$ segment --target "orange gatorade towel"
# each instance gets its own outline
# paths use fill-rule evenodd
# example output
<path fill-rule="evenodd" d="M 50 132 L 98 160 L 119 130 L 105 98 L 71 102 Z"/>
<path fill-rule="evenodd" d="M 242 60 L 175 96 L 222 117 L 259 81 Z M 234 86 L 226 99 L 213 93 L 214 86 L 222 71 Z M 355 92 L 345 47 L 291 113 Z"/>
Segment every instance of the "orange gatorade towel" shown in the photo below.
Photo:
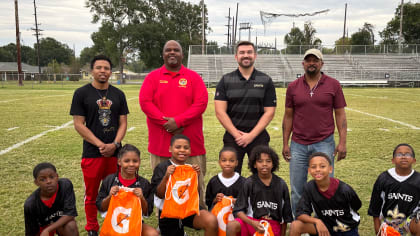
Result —
<path fill-rule="evenodd" d="M 211 213 L 217 217 L 218 225 L 219 228 L 218 233 L 219 236 L 225 236 L 226 234 L 226 227 L 227 223 L 234 220 L 234 218 L 232 214 L 233 204 L 233 197 L 231 196 L 226 197 L 226 195 L 220 202 L 216 203 L 211 211 Z"/>
<path fill-rule="evenodd" d="M 264 233 L 260 233 L 256 232 L 255 231 L 254 236 L 274 236 L 274 234 L 272 230 L 272 228 L 269 222 L 265 220 L 261 220 L 259 223 L 261 224 L 259 225 L 262 225 L 264 229 Z"/>
<path fill-rule="evenodd" d="M 140 199 L 133 193 L 133 189 L 131 188 L 120 187 L 120 189 L 116 196 L 112 196 L 106 216 L 100 232 L 100 236 L 116 236 L 120 235 L 129 236 L 140 236 L 142 231 L 142 212 Z"/>
<path fill-rule="evenodd" d="M 381 236 L 401 236 L 401 234 L 391 226 L 390 226 L 384 222 L 381 225 L 378 235 Z"/>
<path fill-rule="evenodd" d="M 172 218 L 183 219 L 187 217 L 195 214 L 199 214 L 199 206 L 198 183 L 198 179 L 197 172 L 189 165 L 178 165 L 173 174 L 169 178 L 166 187 L 165 198 L 160 218 Z"/>

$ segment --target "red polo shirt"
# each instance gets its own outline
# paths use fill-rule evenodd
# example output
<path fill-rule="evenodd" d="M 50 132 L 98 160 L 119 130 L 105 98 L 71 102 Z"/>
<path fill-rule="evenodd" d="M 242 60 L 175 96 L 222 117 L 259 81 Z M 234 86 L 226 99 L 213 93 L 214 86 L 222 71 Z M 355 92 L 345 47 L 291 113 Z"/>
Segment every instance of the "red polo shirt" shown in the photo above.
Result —
<path fill-rule="evenodd" d="M 191 142 L 191 156 L 202 155 L 206 153 L 204 146 L 203 127 L 202 115 L 207 107 L 208 99 L 208 93 L 202 78 L 195 72 L 182 66 L 178 73 L 169 72 L 164 65 L 162 67 L 153 71 L 147 75 L 142 85 L 139 96 L 139 101 L 141 108 L 147 117 L 147 121 L 149 137 L 148 151 L 154 155 L 170 157 L 171 155 L 169 151 L 170 141 L 172 134 L 168 132 L 163 128 L 163 124 L 167 122 L 163 117 L 174 117 L 177 126 L 184 128 L 183 134 L 190 138 Z"/>
<path fill-rule="evenodd" d="M 316 143 L 323 140 L 334 133 L 335 128 L 333 110 L 345 107 L 346 104 L 343 92 L 341 87 L 339 81 L 323 74 L 316 88 L 313 92 L 313 97 L 310 96 L 310 88 L 303 76 L 290 83 L 287 90 L 285 106 L 288 108 L 293 108 L 293 119 L 292 140 L 298 143 L 305 145 Z"/>

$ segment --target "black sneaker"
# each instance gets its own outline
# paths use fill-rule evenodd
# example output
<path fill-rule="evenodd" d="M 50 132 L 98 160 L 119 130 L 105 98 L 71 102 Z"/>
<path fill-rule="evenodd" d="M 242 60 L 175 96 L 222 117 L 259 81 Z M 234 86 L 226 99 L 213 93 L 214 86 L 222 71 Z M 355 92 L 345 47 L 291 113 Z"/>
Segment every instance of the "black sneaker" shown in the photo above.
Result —
<path fill-rule="evenodd" d="M 86 235 L 91 236 L 98 236 L 98 235 L 97 231 L 92 230 L 87 232 L 89 233 Z"/>

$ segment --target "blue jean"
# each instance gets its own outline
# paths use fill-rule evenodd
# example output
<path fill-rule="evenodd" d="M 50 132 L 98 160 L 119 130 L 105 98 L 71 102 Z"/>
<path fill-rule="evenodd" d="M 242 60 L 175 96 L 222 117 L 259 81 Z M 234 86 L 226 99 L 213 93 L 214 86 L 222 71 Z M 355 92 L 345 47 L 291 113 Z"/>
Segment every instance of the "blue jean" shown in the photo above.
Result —
<path fill-rule="evenodd" d="M 334 134 L 319 142 L 307 145 L 304 145 L 291 141 L 290 149 L 291 153 L 291 158 L 289 167 L 291 191 L 292 211 L 295 217 L 296 213 L 296 208 L 299 201 L 303 192 L 303 188 L 307 181 L 308 167 L 308 161 L 309 157 L 312 153 L 319 152 L 323 152 L 331 157 L 332 165 L 334 167 L 334 156 L 333 156 L 335 148 Z M 331 178 L 334 174 L 334 169 L 331 175 Z"/>

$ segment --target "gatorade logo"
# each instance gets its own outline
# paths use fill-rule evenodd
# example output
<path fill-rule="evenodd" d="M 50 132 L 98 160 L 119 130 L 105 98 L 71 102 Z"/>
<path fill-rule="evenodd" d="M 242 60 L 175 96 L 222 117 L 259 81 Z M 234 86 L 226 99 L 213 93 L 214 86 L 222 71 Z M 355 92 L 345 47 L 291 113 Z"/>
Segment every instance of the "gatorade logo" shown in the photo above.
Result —
<path fill-rule="evenodd" d="M 189 198 L 189 193 L 188 188 L 191 184 L 191 178 L 189 178 L 183 181 L 176 181 L 172 189 L 172 194 L 174 199 L 176 203 L 181 205 L 182 204 L 186 202 Z"/>
<path fill-rule="evenodd" d="M 128 233 L 129 231 L 129 222 L 132 209 L 127 209 L 123 207 L 116 207 L 113 212 L 111 220 L 111 224 L 114 231 L 118 233 Z"/>
<path fill-rule="evenodd" d="M 228 206 L 226 206 L 221 209 L 217 216 L 217 220 L 219 225 L 219 228 L 223 230 L 224 231 L 226 231 L 226 226 L 229 221 L 233 221 L 234 219 L 234 218 L 231 212 L 232 208 L 230 205 Z"/>

